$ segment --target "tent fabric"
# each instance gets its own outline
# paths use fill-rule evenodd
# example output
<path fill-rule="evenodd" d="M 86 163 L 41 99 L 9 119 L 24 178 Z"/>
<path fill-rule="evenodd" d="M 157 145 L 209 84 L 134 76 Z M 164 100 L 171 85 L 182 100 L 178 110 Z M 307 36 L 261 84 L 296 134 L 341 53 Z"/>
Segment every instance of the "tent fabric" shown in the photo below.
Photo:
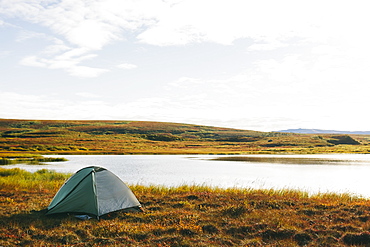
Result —
<path fill-rule="evenodd" d="M 101 167 L 92 166 L 84 168 L 78 171 L 71 177 L 70 177 L 59 190 L 47 208 L 47 214 L 68 213 L 83 213 L 97 216 L 98 217 L 107 213 L 124 209 L 139 207 L 141 207 L 141 205 L 133 193 L 122 180 L 111 172 Z"/>
<path fill-rule="evenodd" d="M 64 184 L 59 190 L 55 196 L 53 200 L 48 207 L 48 209 L 51 208 L 53 208 L 57 203 L 65 198 L 76 185 L 77 184 L 92 172 L 94 168 L 92 167 L 87 167 L 83 169 L 82 169 L 77 172 L 67 180 Z"/>
<path fill-rule="evenodd" d="M 105 170 L 96 174 L 96 189 L 98 201 L 99 209 L 98 215 L 102 215 L 116 210 L 117 207 L 122 208 L 129 208 L 141 205 L 140 204 L 130 189 L 115 175 L 107 170 Z"/>

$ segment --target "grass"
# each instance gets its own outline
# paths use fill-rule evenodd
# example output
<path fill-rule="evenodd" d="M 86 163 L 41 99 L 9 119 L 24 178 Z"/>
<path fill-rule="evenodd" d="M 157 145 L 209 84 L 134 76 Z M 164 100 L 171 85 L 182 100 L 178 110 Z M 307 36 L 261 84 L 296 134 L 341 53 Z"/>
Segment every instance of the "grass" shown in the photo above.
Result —
<path fill-rule="evenodd" d="M 19 191 L 22 190 L 33 190 L 37 189 L 37 191 L 52 191 L 56 188 L 60 187 L 63 181 L 64 181 L 71 175 L 69 174 L 58 173 L 50 170 L 44 169 L 39 170 L 34 173 L 29 172 L 19 168 L 15 168 L 11 169 L 0 168 L 0 189 L 15 190 Z"/>
<path fill-rule="evenodd" d="M 45 209 L 58 189 L 69 175 L 42 170 L 33 174 L 20 169 L 0 169 L 0 246 L 154 246 L 362 246 L 366 246 L 370 239 L 370 201 L 345 194 L 319 194 L 311 196 L 302 191 L 282 190 L 259 190 L 230 188 L 225 189 L 202 186 L 186 186 L 174 187 L 130 185 L 132 190 L 144 207 L 144 213 L 126 213 L 118 212 L 107 215 L 99 221 L 95 220 L 81 221 L 70 215 L 47 217 L 39 211 Z"/>
<path fill-rule="evenodd" d="M 34 157 L 26 155 L 26 156 L 14 158 L 14 156 L 10 156 L 2 154 L 0 154 L 0 165 L 4 165 L 21 164 L 40 165 L 46 164 L 43 162 L 58 162 L 67 161 L 67 159 L 63 158 L 42 157 L 41 155 L 34 156 Z"/>

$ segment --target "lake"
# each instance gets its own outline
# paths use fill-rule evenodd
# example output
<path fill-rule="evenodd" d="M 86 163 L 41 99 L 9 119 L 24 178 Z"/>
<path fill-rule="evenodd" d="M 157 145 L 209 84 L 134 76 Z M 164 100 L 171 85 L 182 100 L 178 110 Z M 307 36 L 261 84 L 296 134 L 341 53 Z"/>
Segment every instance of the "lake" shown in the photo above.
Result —
<path fill-rule="evenodd" d="M 303 190 L 311 193 L 326 192 L 349 193 L 370 198 L 370 154 L 334 154 L 332 155 L 238 155 L 233 156 L 223 155 L 52 155 L 46 155 L 46 157 L 65 157 L 69 161 L 50 163 L 41 166 L 19 165 L 3 166 L 7 168 L 18 167 L 30 171 L 34 171 L 45 168 L 54 170 L 58 172 L 73 173 L 86 166 L 102 166 L 110 170 L 120 177 L 123 181 L 129 184 L 177 186 L 187 184 L 206 185 L 226 188 L 231 187 L 254 188 L 295 189 Z"/>

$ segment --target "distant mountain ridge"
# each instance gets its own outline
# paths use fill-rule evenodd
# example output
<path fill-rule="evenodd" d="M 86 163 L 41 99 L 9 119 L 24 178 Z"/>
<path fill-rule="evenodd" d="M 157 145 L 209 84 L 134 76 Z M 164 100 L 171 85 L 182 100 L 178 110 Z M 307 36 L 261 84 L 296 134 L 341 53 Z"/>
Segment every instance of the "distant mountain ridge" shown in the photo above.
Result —
<path fill-rule="evenodd" d="M 370 135 L 370 131 L 345 131 L 331 130 L 313 129 L 304 129 L 300 128 L 298 129 L 294 129 L 280 130 L 275 132 L 293 133 L 310 134 L 349 134 L 366 135 Z"/>

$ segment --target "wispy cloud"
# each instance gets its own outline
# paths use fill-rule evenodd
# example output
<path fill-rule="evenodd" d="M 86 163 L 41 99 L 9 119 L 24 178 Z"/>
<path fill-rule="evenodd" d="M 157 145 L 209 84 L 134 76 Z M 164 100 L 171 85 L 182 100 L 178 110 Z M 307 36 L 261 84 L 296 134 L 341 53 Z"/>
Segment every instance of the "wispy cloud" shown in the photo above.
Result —
<path fill-rule="evenodd" d="M 43 62 L 39 61 L 40 59 L 35 56 L 30 56 L 23 58 L 20 62 L 21 65 L 35 67 L 45 67 L 43 68 L 47 67 L 47 65 L 44 60 Z"/>
<path fill-rule="evenodd" d="M 21 30 L 18 35 L 18 36 L 15 41 L 18 42 L 25 42 L 29 40 L 29 39 L 40 38 L 47 38 L 47 35 L 43 34 L 45 33 L 36 32 L 28 30 Z"/>
<path fill-rule="evenodd" d="M 89 60 L 97 56 L 90 53 L 84 48 L 71 49 L 61 44 L 47 47 L 43 54 L 40 54 L 40 56 L 28 56 L 23 58 L 20 62 L 21 65 L 53 69 L 63 69 L 72 76 L 83 77 L 96 77 L 110 70 L 107 69 L 97 68 L 86 66 L 80 65 L 82 61 Z"/>
<path fill-rule="evenodd" d="M 41 53 L 28 56 L 21 61 L 22 65 L 42 67 L 52 69 L 63 69 L 73 76 L 84 77 L 95 77 L 109 70 L 83 65 L 82 60 L 91 59 L 96 56 L 92 52 L 100 49 L 111 42 L 122 38 L 121 33 L 122 25 L 129 28 L 129 22 L 126 22 L 126 26 L 121 22 L 114 22 L 119 18 L 118 12 L 110 13 L 109 8 L 113 11 L 114 2 L 110 1 L 103 5 L 98 1 L 89 2 L 87 6 L 84 1 L 61 1 L 57 3 L 52 2 L 48 3 L 26 2 L 21 1 L 17 2 L 5 2 L 0 8 L 0 12 L 7 16 L 16 17 L 21 18 L 48 27 L 57 35 L 62 38 L 56 38 L 52 39 L 41 34 L 27 30 L 22 30 L 17 41 L 22 42 L 32 38 L 42 38 L 47 39 L 51 44 Z"/>

